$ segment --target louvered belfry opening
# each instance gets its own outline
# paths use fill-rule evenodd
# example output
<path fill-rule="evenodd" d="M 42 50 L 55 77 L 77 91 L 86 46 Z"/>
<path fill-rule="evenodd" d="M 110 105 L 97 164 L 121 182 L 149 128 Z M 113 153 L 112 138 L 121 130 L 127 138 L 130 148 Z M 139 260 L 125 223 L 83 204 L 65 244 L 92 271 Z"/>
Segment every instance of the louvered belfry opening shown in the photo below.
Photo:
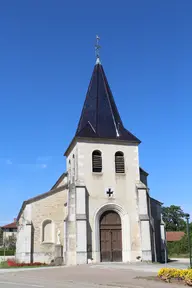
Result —
<path fill-rule="evenodd" d="M 92 157 L 92 171 L 94 172 L 98 172 L 96 173 L 102 172 L 102 153 L 100 151 L 96 150 L 94 152 L 93 150 Z"/>
<path fill-rule="evenodd" d="M 116 173 L 125 173 L 124 157 L 124 156 L 123 152 L 119 152 L 121 151 L 115 153 L 115 169 Z"/>

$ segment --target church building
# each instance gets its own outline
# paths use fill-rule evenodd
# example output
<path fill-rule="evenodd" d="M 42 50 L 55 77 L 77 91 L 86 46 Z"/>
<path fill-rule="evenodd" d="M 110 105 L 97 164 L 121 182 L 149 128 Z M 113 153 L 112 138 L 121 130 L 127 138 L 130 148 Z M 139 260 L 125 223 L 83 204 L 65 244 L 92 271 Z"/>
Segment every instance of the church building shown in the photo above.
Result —
<path fill-rule="evenodd" d="M 16 259 L 20 262 L 29 262 L 62 263 L 68 265 L 91 263 L 108 262 L 164 261 L 165 237 L 164 224 L 162 220 L 161 209 L 162 203 L 154 199 L 150 195 L 147 181 L 148 173 L 139 166 L 139 144 L 142 142 L 125 128 L 116 105 L 102 65 L 98 54 L 79 121 L 74 137 L 65 152 L 66 162 L 66 172 L 61 175 L 50 191 L 24 201 L 17 218 L 18 230 L 17 234 Z"/>

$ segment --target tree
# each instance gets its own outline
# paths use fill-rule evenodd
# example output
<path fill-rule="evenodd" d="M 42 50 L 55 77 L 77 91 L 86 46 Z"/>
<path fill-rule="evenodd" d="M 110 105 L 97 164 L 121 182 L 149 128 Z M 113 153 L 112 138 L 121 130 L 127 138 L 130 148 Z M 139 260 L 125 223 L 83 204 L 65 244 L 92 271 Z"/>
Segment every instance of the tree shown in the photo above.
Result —
<path fill-rule="evenodd" d="M 4 244 L 6 248 L 6 249 L 15 250 L 16 248 L 16 237 L 13 233 L 13 235 L 9 236 L 4 239 Z"/>
<path fill-rule="evenodd" d="M 170 207 L 162 207 L 162 212 L 163 220 L 165 224 L 166 231 L 186 231 L 186 223 L 184 219 L 185 215 L 184 211 L 182 210 L 180 206 L 171 205 Z"/>

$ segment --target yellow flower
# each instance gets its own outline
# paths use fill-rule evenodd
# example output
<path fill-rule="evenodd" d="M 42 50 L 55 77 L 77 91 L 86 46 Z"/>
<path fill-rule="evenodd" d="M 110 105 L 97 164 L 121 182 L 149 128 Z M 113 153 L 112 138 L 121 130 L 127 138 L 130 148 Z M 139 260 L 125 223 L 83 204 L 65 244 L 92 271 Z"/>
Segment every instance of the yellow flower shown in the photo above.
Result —
<path fill-rule="evenodd" d="M 164 280 L 167 280 L 172 278 L 185 280 L 189 282 L 185 282 L 189 285 L 190 281 L 192 284 L 192 269 L 184 269 L 168 268 L 161 268 L 158 273 L 158 276 Z"/>

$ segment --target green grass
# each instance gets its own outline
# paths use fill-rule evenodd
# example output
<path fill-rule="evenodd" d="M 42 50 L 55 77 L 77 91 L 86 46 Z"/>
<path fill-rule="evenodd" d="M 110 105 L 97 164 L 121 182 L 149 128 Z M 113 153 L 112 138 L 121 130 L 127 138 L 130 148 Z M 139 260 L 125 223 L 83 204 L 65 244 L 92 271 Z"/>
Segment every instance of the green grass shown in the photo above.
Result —
<path fill-rule="evenodd" d="M 2 261 L 4 262 L 0 262 L 0 269 L 10 268 L 7 263 L 7 261 Z"/>
<path fill-rule="evenodd" d="M 186 254 L 170 254 L 168 255 L 170 259 L 171 258 L 189 258 L 189 254 L 185 253 Z"/>

